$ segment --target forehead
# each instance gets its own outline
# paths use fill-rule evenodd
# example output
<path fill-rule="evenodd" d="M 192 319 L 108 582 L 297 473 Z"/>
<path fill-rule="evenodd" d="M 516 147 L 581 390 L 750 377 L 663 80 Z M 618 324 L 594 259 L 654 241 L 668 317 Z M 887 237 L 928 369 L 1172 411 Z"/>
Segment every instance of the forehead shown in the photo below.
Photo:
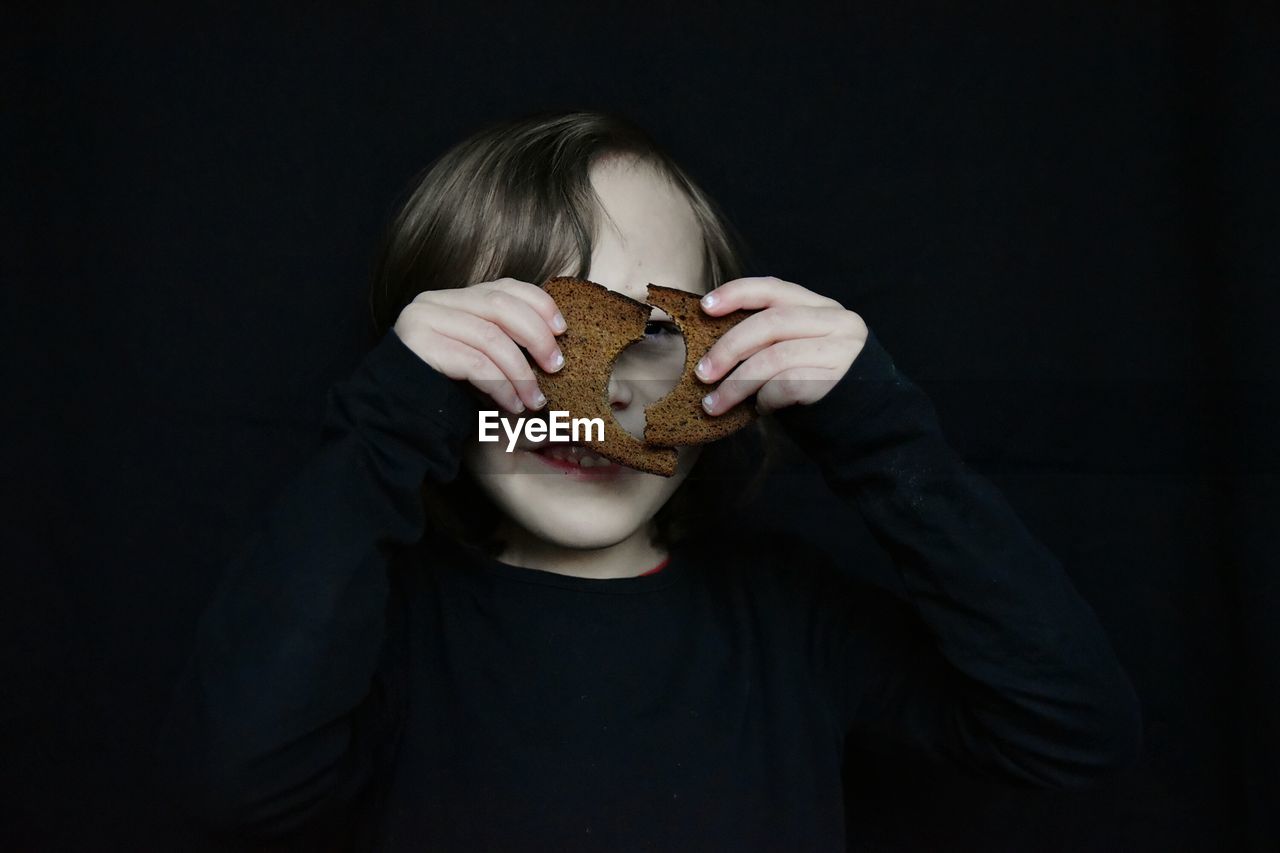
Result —
<path fill-rule="evenodd" d="M 644 300 L 647 283 L 651 283 L 699 293 L 704 291 L 704 243 L 702 233 L 692 207 L 683 193 L 647 163 L 630 158 L 616 158 L 602 161 L 593 167 L 590 179 L 603 207 L 588 275 L 590 279 L 640 301 Z"/>

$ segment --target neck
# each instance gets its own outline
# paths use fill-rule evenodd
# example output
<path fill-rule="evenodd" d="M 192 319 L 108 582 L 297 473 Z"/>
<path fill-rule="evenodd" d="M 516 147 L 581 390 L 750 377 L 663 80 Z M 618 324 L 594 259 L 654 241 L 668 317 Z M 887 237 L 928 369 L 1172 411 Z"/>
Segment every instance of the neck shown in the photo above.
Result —
<path fill-rule="evenodd" d="M 627 538 L 613 545 L 595 549 L 580 549 L 561 546 L 538 537 L 508 521 L 499 532 L 506 544 L 499 558 L 504 563 L 577 577 L 601 579 L 631 577 L 639 575 L 661 562 L 667 555 L 666 550 L 652 543 L 652 530 L 649 525 L 643 526 Z"/>

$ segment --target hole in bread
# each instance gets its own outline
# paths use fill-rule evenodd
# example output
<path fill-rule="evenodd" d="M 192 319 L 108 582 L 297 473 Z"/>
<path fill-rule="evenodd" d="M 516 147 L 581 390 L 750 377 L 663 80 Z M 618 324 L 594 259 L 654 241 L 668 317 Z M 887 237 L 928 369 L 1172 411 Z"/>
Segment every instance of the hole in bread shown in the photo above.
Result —
<path fill-rule="evenodd" d="M 638 439 L 643 439 L 645 424 L 644 408 L 667 396 L 678 384 L 685 365 L 686 349 L 683 335 L 671 320 L 663 314 L 655 312 L 646 328 L 645 338 L 630 345 L 619 354 L 610 377 L 610 396 L 615 417 L 624 430 Z M 620 385 L 615 392 L 614 382 Z"/>

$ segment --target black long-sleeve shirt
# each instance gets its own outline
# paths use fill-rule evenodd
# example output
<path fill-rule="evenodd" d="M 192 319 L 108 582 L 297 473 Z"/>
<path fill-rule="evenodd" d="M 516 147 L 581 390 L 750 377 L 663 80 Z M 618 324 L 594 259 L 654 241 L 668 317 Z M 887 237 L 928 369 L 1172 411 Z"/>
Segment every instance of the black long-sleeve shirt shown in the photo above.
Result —
<path fill-rule="evenodd" d="M 323 447 L 281 494 L 256 535 L 233 562 L 198 627 L 196 648 L 176 688 L 157 754 L 165 778 L 179 805 L 211 830 L 265 838 L 353 825 L 357 848 L 381 850 L 844 850 L 841 762 L 848 735 L 892 740 L 1015 782 L 1058 787 L 1079 785 L 1133 758 L 1141 733 L 1136 698 L 1094 615 L 1054 558 L 1026 529 L 996 489 L 966 466 L 942 437 L 930 401 L 896 367 L 873 333 L 846 376 L 820 402 L 779 411 L 778 420 L 817 460 L 831 486 L 889 550 L 909 596 L 909 605 L 857 583 L 799 543 L 762 544 L 731 529 L 672 548 L 670 564 L 657 574 L 617 579 L 585 579 L 505 564 L 444 540 L 425 527 L 419 486 L 455 477 L 476 408 L 461 386 L 421 362 L 391 331 L 329 396 Z"/>

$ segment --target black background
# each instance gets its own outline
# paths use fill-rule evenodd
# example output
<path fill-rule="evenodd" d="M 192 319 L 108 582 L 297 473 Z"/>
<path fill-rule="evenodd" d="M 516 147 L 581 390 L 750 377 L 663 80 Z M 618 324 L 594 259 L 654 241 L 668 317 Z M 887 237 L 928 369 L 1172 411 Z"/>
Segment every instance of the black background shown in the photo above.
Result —
<path fill-rule="evenodd" d="M 197 618 L 227 559 L 276 491 L 318 446 L 324 390 L 352 369 L 373 338 L 364 297 L 375 239 L 416 171 L 480 124 L 540 109 L 578 107 L 618 111 L 650 130 L 723 205 L 754 248 L 753 273 L 775 275 L 835 296 L 865 317 L 903 369 L 931 393 L 953 445 L 1001 488 L 1098 610 L 1143 699 L 1148 741 L 1141 764 L 1094 791 L 1067 795 L 982 787 L 905 761 L 849 755 L 851 846 L 861 850 L 1275 850 L 1280 756 L 1280 568 L 1276 557 L 1278 360 L 1273 347 L 1279 277 L 1280 27 L 1256 5 L 862 3 L 851 13 L 787 3 L 785 12 L 602 2 L 560 12 L 479 2 L 338 13 L 319 3 L 242 14 L 182 7 L 140 18 L 57 5 L 9 17 L 4 27 L 4 281 L 9 421 L 3 633 L 3 848 L 15 850 L 205 850 L 164 807 L 148 776 L 147 752 Z M 800 528 L 890 583 L 882 557 L 826 522 L 833 510 L 813 471 L 796 465 L 752 512 L 768 523 Z"/>

